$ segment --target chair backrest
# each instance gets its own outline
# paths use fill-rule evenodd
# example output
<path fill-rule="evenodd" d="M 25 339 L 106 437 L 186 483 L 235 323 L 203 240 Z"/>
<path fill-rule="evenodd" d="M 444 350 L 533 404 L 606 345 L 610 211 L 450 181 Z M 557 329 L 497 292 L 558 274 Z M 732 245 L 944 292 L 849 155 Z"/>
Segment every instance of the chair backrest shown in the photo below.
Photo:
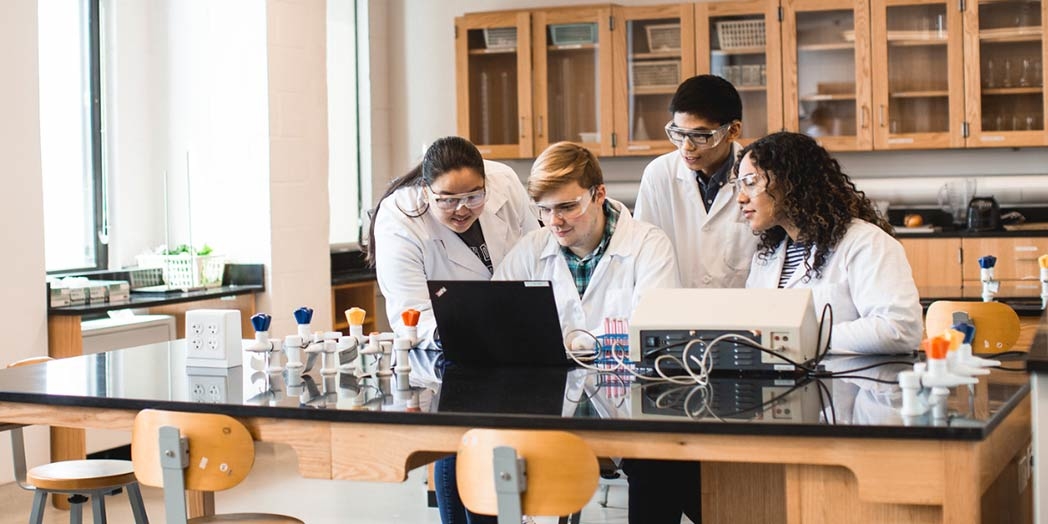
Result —
<path fill-rule="evenodd" d="M 26 426 L 22 424 L 13 424 L 0 422 L 0 432 L 11 431 L 10 435 L 12 454 L 12 462 L 15 479 L 17 483 L 22 489 L 28 490 L 32 490 L 35 488 L 26 482 L 27 470 L 27 465 L 24 438 L 21 428 Z M 54 359 L 48 356 L 38 356 L 23 359 L 10 363 L 5 367 L 12 368 L 26 366 L 46 362 Z"/>
<path fill-rule="evenodd" d="M 11 368 L 24 366 L 41 363 L 53 360 L 53 358 L 48 356 L 40 356 L 36 357 L 31 357 L 9 363 L 6 367 Z"/>
<path fill-rule="evenodd" d="M 465 506 L 474 513 L 496 515 L 499 506 L 495 480 L 503 471 L 496 471 L 493 458 L 495 447 L 511 447 L 523 461 L 526 474 L 526 486 L 519 496 L 523 513 L 529 515 L 566 515 L 579 511 L 592 497 L 598 485 L 599 471 L 597 457 L 582 439 L 570 433 L 558 431 L 472 429 L 464 434 L 459 445 L 456 470 L 459 493 Z"/>
<path fill-rule="evenodd" d="M 246 427 L 234 418 L 221 414 L 177 412 L 156 410 L 143 410 L 136 416 L 132 434 L 132 460 L 136 476 L 141 484 L 156 487 L 164 487 L 164 472 L 162 466 L 159 434 L 161 427 L 174 427 L 188 443 L 188 466 L 184 470 L 184 489 L 204 491 L 221 491 L 236 486 L 248 475 L 254 463 L 254 441 Z"/>
<path fill-rule="evenodd" d="M 926 336 L 938 336 L 953 324 L 953 312 L 966 312 L 975 327 L 975 334 L 972 343 L 972 351 L 978 353 L 992 353 L 1006 351 L 1012 348 L 1019 336 L 1020 324 L 1018 316 L 1012 308 L 1005 304 L 997 302 L 953 301 L 936 301 L 929 306 L 925 319 Z"/>

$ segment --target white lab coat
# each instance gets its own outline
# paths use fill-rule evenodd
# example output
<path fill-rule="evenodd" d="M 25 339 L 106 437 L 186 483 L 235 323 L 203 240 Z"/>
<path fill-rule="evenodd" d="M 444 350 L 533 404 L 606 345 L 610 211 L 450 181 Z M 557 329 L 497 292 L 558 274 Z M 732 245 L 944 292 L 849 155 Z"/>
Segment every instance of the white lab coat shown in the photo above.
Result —
<path fill-rule="evenodd" d="M 684 164 L 677 150 L 660 156 L 648 164 L 644 171 L 635 207 L 636 219 L 654 224 L 665 232 L 674 246 L 682 284 L 689 288 L 741 288 L 745 284 L 752 256 L 756 249 L 758 238 L 753 234 L 736 201 L 736 192 L 733 184 L 725 184 L 719 191 L 708 213 L 705 209 L 694 173 Z M 731 159 L 735 159 L 742 146 L 736 143 L 732 147 Z"/>
<path fill-rule="evenodd" d="M 604 318 L 629 319 L 644 290 L 656 288 L 679 288 L 679 282 L 672 245 L 662 231 L 649 224 L 637 221 L 632 218 L 627 208 L 618 201 L 608 200 L 620 213 L 615 230 L 605 251 L 593 272 L 590 283 L 581 300 L 559 243 L 548 227 L 529 233 L 510 252 L 496 269 L 494 280 L 551 280 L 562 329 L 565 335 L 574 329 L 584 329 L 595 335 L 604 334 Z"/>
<path fill-rule="evenodd" d="M 486 266 L 453 231 L 438 221 L 429 210 L 421 216 L 412 218 L 419 206 L 421 188 L 405 186 L 383 201 L 375 218 L 375 249 L 377 280 L 386 303 L 387 318 L 396 333 L 403 333 L 402 311 L 412 307 L 421 313 L 418 325 L 419 348 L 433 348 L 433 334 L 435 326 L 426 280 L 487 280 L 492 277 Z M 493 266 L 497 266 L 516 241 L 526 233 L 539 227 L 532 204 L 515 172 L 504 164 L 485 161 L 487 200 L 479 219 Z"/>
<path fill-rule="evenodd" d="M 922 310 L 910 267 L 901 243 L 873 224 L 855 218 L 835 249 L 825 260 L 821 278 L 803 281 L 805 270 L 803 263 L 794 271 L 785 288 L 812 288 L 817 319 L 826 303 L 832 306 L 834 325 L 830 347 L 837 351 L 852 351 L 862 353 L 893 353 L 913 351 L 918 348 L 923 331 Z M 785 240 L 765 261 L 755 255 L 746 288 L 777 288 L 785 256 Z"/>

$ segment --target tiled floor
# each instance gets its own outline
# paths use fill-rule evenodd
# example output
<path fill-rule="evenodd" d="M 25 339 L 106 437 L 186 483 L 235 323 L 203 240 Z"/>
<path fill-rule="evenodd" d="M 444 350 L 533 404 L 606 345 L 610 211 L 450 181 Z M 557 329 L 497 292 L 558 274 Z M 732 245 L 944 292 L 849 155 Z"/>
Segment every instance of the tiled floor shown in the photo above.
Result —
<path fill-rule="evenodd" d="M 300 478 L 297 473 L 294 453 L 289 448 L 258 444 L 255 468 L 245 482 L 236 488 L 215 495 L 218 512 L 254 511 L 283 513 L 297 517 L 310 524 L 440 524 L 438 512 L 426 505 L 425 468 L 413 471 L 406 482 L 400 484 L 313 480 Z M 583 524 L 626 524 L 626 487 L 611 486 L 608 507 L 604 509 L 596 503 L 596 498 L 582 511 Z M 0 485 L 0 524 L 23 524 L 28 522 L 32 495 L 13 484 Z M 126 495 L 107 498 L 108 522 L 115 524 L 133 523 Z M 143 487 L 143 493 L 151 523 L 164 523 L 162 493 L 158 489 Z M 45 514 L 45 524 L 68 523 L 68 512 L 56 510 L 49 506 Z M 85 522 L 91 522 L 90 509 L 85 507 Z"/>

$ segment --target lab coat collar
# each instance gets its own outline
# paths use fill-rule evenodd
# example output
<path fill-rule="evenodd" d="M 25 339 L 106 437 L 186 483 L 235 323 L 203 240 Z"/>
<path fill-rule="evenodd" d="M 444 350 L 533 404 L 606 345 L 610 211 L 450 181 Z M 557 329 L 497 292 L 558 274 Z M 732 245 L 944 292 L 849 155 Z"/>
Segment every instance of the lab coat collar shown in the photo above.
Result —
<path fill-rule="evenodd" d="M 442 250 L 446 253 L 449 261 L 467 270 L 477 274 L 477 279 L 489 279 L 491 275 L 486 266 L 456 233 L 432 217 L 427 215 L 425 219 L 432 222 L 434 234 L 432 240 L 438 247 L 438 252 Z M 484 236 L 490 254 L 491 244 L 488 231 L 484 229 Z M 480 227 L 485 228 L 483 220 Z M 493 255 L 493 264 L 496 260 Z"/>

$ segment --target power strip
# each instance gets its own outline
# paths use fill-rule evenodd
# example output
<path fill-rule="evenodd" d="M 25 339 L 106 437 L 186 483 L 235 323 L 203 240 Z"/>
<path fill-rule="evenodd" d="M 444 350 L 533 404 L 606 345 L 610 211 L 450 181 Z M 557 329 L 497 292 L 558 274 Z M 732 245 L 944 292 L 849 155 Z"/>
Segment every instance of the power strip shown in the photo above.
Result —
<path fill-rule="evenodd" d="M 185 314 L 186 354 L 186 367 L 203 367 L 226 368 L 240 366 L 242 362 L 242 343 L 240 310 L 207 309 L 189 310 Z"/>
<path fill-rule="evenodd" d="M 233 385 L 233 379 L 236 375 L 224 370 L 216 368 L 198 368 L 187 374 L 189 401 L 196 403 L 205 403 L 209 404 L 230 403 L 230 395 L 238 385 Z M 234 399 L 233 403 L 240 403 Z"/>

